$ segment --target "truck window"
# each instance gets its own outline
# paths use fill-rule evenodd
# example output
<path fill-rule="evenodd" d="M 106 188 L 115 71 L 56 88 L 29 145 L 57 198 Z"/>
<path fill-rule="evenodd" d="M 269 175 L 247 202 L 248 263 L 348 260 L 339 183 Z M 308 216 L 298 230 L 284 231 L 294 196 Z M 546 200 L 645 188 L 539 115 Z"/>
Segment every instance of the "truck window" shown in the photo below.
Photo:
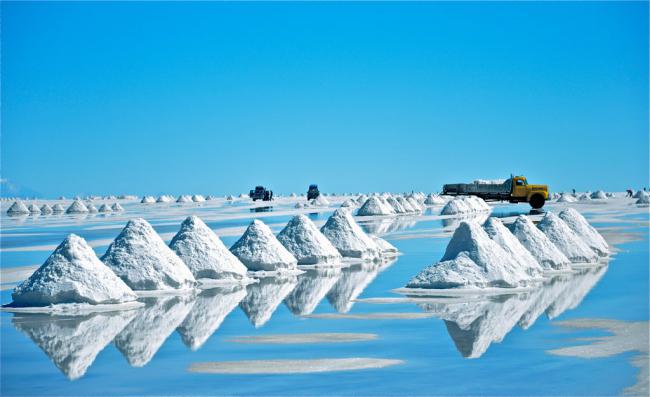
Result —
<path fill-rule="evenodd" d="M 522 186 L 524 185 L 524 181 L 520 179 L 516 180 L 516 185 L 518 186 Z"/>

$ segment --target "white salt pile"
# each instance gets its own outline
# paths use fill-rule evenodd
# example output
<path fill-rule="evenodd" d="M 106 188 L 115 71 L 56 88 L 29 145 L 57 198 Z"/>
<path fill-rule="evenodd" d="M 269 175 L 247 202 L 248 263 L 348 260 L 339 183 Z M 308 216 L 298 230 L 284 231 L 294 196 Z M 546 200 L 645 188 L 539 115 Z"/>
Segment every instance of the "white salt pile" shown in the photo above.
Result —
<path fill-rule="evenodd" d="M 406 213 L 414 213 L 418 212 L 418 209 L 413 207 L 410 202 L 403 197 L 402 196 L 398 196 L 394 198 L 403 208 Z"/>
<path fill-rule="evenodd" d="M 101 213 L 108 213 L 112 212 L 112 210 L 109 205 L 105 204 L 102 204 L 98 210 Z"/>
<path fill-rule="evenodd" d="M 592 199 L 607 199 L 607 196 L 604 191 L 600 190 L 597 191 L 592 193 L 591 196 Z"/>
<path fill-rule="evenodd" d="M 278 240 L 267 225 L 258 220 L 254 220 L 249 226 L 240 239 L 231 247 L 231 251 L 249 270 L 256 271 L 274 271 L 292 269 L 296 269 L 297 260 Z"/>
<path fill-rule="evenodd" d="M 296 193 L 292 193 L 291 192 L 290 197 L 293 198 L 297 197 Z"/>
<path fill-rule="evenodd" d="M 364 194 L 362 194 L 358 196 L 356 200 L 359 205 L 363 204 L 368 198 L 368 196 Z"/>
<path fill-rule="evenodd" d="M 249 197 L 245 194 L 243 193 L 238 196 L 240 198 L 245 198 Z"/>
<path fill-rule="evenodd" d="M 123 207 L 118 203 L 114 203 L 111 207 L 112 211 L 115 212 L 119 212 L 124 211 Z"/>
<path fill-rule="evenodd" d="M 547 212 L 538 224 L 538 228 L 542 231 L 571 262 L 578 263 L 592 263 L 598 261 L 598 257 L 582 239 L 561 219 L 551 212 Z"/>
<path fill-rule="evenodd" d="M 34 214 L 34 215 L 42 213 L 41 212 L 41 210 L 35 204 L 31 204 L 28 206 L 28 210 L 30 214 Z"/>
<path fill-rule="evenodd" d="M 315 199 L 311 200 L 310 204 L 316 206 L 329 206 L 330 204 L 330 202 L 325 198 L 324 194 L 319 194 Z"/>
<path fill-rule="evenodd" d="M 582 193 L 578 198 L 578 201 L 589 201 L 591 200 L 591 196 L 590 195 L 586 193 Z"/>
<path fill-rule="evenodd" d="M 484 223 L 483 228 L 491 239 L 501 246 L 511 257 L 518 264 L 520 268 L 525 270 L 527 274 L 533 278 L 542 278 L 543 274 L 543 268 L 535 258 L 503 224 L 501 220 L 495 217 L 491 217 Z"/>
<path fill-rule="evenodd" d="M 396 212 L 390 207 L 383 203 L 379 197 L 373 196 L 366 200 L 366 202 L 359 209 L 357 213 L 358 216 L 367 216 L 386 215 L 390 215 Z"/>
<path fill-rule="evenodd" d="M 232 195 L 228 195 L 226 198 L 226 200 L 230 201 L 234 200 L 234 197 Z"/>
<path fill-rule="evenodd" d="M 396 214 L 403 214 L 407 213 L 407 211 L 404 207 L 396 198 L 393 197 L 389 197 L 385 199 L 388 204 Z"/>
<path fill-rule="evenodd" d="M 129 221 L 125 227 L 112 243 L 101 259 L 109 267 L 128 285 L 134 290 L 168 290 L 193 288 L 196 282 L 190 270 L 183 262 L 164 242 L 147 221 L 141 218 L 137 218 Z"/>
<path fill-rule="evenodd" d="M 530 276 L 500 245 L 493 241 L 477 222 L 461 222 L 460 226 L 455 231 L 443 257 L 438 264 L 427 267 L 417 275 L 407 284 L 407 288 L 451 288 L 468 287 L 472 288 L 501 287 L 509 288 L 527 285 L 531 280 Z"/>
<path fill-rule="evenodd" d="M 307 203 L 303 203 L 305 204 L 299 202 L 295 204 L 294 208 L 305 208 L 309 206 Z"/>
<path fill-rule="evenodd" d="M 53 213 L 53 209 L 47 204 L 43 204 L 40 209 L 41 213 L 47 215 L 47 214 L 51 214 Z"/>
<path fill-rule="evenodd" d="M 88 210 L 89 213 L 97 213 L 98 211 L 96 207 L 91 203 L 88 203 L 86 206 Z"/>
<path fill-rule="evenodd" d="M 143 197 L 140 202 L 144 204 L 150 204 L 155 203 L 155 201 L 154 197 L 150 196 L 143 196 Z"/>
<path fill-rule="evenodd" d="M 334 262 L 341 261 L 341 255 L 328 239 L 318 229 L 307 216 L 300 214 L 291 219 L 282 231 L 278 234 L 277 239 L 297 260 L 300 265 Z"/>
<path fill-rule="evenodd" d="M 353 208 L 357 207 L 358 204 L 354 200 L 350 199 L 348 199 L 342 203 L 341 206 L 342 207 Z"/>
<path fill-rule="evenodd" d="M 67 208 L 66 213 L 69 214 L 87 213 L 89 212 L 86 206 L 80 200 L 76 200 Z"/>
<path fill-rule="evenodd" d="M 546 270 L 561 271 L 571 271 L 570 261 L 555 245 L 544 233 L 540 231 L 528 217 L 520 215 L 511 226 L 511 231 L 528 251 L 536 258 L 538 263 Z"/>
<path fill-rule="evenodd" d="M 418 211 L 423 211 L 427 208 L 422 204 L 413 196 L 409 196 L 405 198 L 409 203 L 414 208 Z"/>
<path fill-rule="evenodd" d="M 479 212 L 487 212 L 491 210 L 488 204 L 482 199 L 478 197 L 474 196 L 464 196 L 462 197 L 457 197 L 450 201 L 445 205 L 441 211 L 441 215 L 450 215 L 465 214 Z"/>
<path fill-rule="evenodd" d="M 40 268 L 14 290 L 12 294 L 13 301 L 11 305 L 17 307 L 44 306 L 60 304 L 82 303 L 94 305 L 103 304 L 115 304 L 135 301 L 137 298 L 133 291 L 97 258 L 96 254 L 83 238 L 70 234 L 56 249 L 49 257 Z"/>
<path fill-rule="evenodd" d="M 650 204 L 650 196 L 646 195 L 642 195 L 635 203 L 636 204 L 644 205 L 646 204 Z"/>
<path fill-rule="evenodd" d="M 165 195 L 162 195 L 158 197 L 156 201 L 158 203 L 168 203 L 174 200 Z"/>
<path fill-rule="evenodd" d="M 227 248 L 219 238 L 202 220 L 195 216 L 190 216 L 183 222 L 179 231 L 172 239 L 169 246 L 188 267 L 196 279 L 213 279 L 238 282 L 247 280 L 246 273 L 247 269 Z"/>
<path fill-rule="evenodd" d="M 563 220 L 570 229 L 583 239 L 583 241 L 594 251 L 600 256 L 608 256 L 610 251 L 606 241 L 594 227 L 590 225 L 586 219 L 577 211 L 571 208 L 566 208 L 559 214 L 559 218 Z"/>
<path fill-rule="evenodd" d="M 645 191 L 641 190 L 637 190 L 633 196 L 633 198 L 635 198 L 639 199 L 643 197 L 648 195 Z"/>
<path fill-rule="evenodd" d="M 386 256 L 393 256 L 398 254 L 399 253 L 398 249 L 387 241 L 381 238 L 374 235 L 369 235 L 369 236 L 377 245 L 380 249 L 383 255 Z"/>
<path fill-rule="evenodd" d="M 53 213 L 60 213 L 65 211 L 61 204 L 58 203 L 53 206 L 52 207 Z"/>
<path fill-rule="evenodd" d="M 444 199 L 437 195 L 431 194 L 429 194 L 425 200 L 423 204 L 431 206 L 434 205 L 441 205 L 445 203 Z"/>
<path fill-rule="evenodd" d="M 560 197 L 557 201 L 558 202 L 575 202 L 576 200 L 574 196 L 570 194 L 564 193 L 562 193 Z"/>
<path fill-rule="evenodd" d="M 606 196 L 609 198 L 614 198 L 617 196 L 614 193 L 608 192 L 607 191 Z"/>
<path fill-rule="evenodd" d="M 192 201 L 195 202 L 204 202 L 205 200 L 205 198 L 201 195 L 193 195 L 192 197 Z"/>
<path fill-rule="evenodd" d="M 343 209 L 337 209 L 320 230 L 336 248 L 342 256 L 367 259 L 373 259 L 380 256 L 381 250 L 377 245 L 361 228 L 354 220 L 349 210 Z"/>
<path fill-rule="evenodd" d="M 176 202 L 179 203 L 185 203 L 192 202 L 192 200 L 190 196 L 185 195 L 181 195 L 177 198 Z"/>
<path fill-rule="evenodd" d="M 213 201 L 217 199 L 216 196 L 210 195 L 209 195 L 205 198 L 207 202 L 208 201 Z"/>

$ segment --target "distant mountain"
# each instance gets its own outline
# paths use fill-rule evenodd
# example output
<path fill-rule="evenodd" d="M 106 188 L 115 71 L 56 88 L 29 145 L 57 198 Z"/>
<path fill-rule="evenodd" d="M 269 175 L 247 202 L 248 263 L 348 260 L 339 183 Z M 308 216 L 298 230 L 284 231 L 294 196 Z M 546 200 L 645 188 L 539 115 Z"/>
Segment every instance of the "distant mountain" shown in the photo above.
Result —
<path fill-rule="evenodd" d="M 39 192 L 35 191 L 28 187 L 19 185 L 19 184 L 12 182 L 5 178 L 1 178 L 0 181 L 0 197 L 16 197 L 27 198 L 40 197 L 42 196 Z"/>

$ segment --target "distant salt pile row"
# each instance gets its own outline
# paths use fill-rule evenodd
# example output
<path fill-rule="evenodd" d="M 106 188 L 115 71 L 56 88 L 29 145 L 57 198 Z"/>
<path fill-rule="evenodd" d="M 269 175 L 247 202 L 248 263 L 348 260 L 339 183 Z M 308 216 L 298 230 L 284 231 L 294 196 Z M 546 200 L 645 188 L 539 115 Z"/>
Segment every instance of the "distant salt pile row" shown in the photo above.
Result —
<path fill-rule="evenodd" d="M 157 199 L 152 196 L 143 196 L 140 203 L 144 204 L 165 203 L 170 203 L 175 202 L 179 203 L 202 202 L 214 200 L 217 198 L 211 195 L 205 197 L 201 195 L 180 195 L 177 199 L 169 195 L 160 195 Z"/>
<path fill-rule="evenodd" d="M 490 206 L 482 199 L 476 196 L 464 196 L 460 197 L 457 197 L 447 203 L 441 211 L 441 215 L 452 215 L 467 214 L 487 212 L 491 211 Z"/>
<path fill-rule="evenodd" d="M 110 206 L 104 204 L 98 209 L 90 202 L 85 203 L 80 200 L 74 200 L 66 210 L 58 203 L 51 207 L 47 204 L 43 204 L 40 208 L 34 204 L 27 206 L 22 201 L 15 201 L 7 211 L 7 215 L 25 215 L 29 214 L 34 215 L 42 215 L 59 214 L 64 212 L 68 214 L 82 214 L 102 212 L 103 213 L 124 211 L 123 207 L 117 202 Z"/>
<path fill-rule="evenodd" d="M 129 303 L 136 299 L 135 291 L 168 291 L 194 289 L 198 280 L 212 280 L 222 282 L 248 282 L 247 271 L 283 272 L 297 270 L 298 265 L 339 262 L 343 256 L 373 260 L 395 255 L 398 249 L 382 239 L 366 235 L 347 210 L 337 210 L 320 231 L 304 214 L 294 217 L 276 237 L 268 226 L 258 220 L 253 221 L 239 240 L 228 250 L 215 233 L 197 217 L 191 215 L 182 224 L 180 229 L 167 246 L 149 223 L 141 218 L 131 220 L 114 240 L 100 260 L 83 238 L 73 235 L 68 236 L 41 267 L 28 279 L 16 288 L 12 294 L 14 307 L 40 306 L 64 304 L 85 304 L 96 305 Z"/>
<path fill-rule="evenodd" d="M 597 263 L 600 257 L 609 255 L 609 247 L 597 230 L 591 226 L 583 216 L 573 209 L 567 208 L 557 216 L 550 212 L 545 215 L 536 227 L 527 216 L 519 216 L 509 230 L 498 218 L 491 218 L 482 225 L 476 222 L 462 222 L 455 232 L 440 262 L 424 269 L 407 284 L 407 288 L 445 289 L 454 288 L 484 288 L 491 287 L 512 288 L 532 285 L 542 277 L 544 271 L 571 271 L 571 263 Z"/>
<path fill-rule="evenodd" d="M 426 196 L 420 193 L 415 193 L 404 196 L 400 195 L 393 195 L 389 193 L 385 193 L 381 195 L 374 195 L 370 197 L 363 195 L 358 198 L 355 205 L 355 200 L 348 200 L 342 204 L 342 207 L 352 208 L 360 204 L 360 207 L 357 212 L 357 216 L 380 216 L 393 215 L 416 214 L 424 212 L 427 205 L 433 206 L 444 203 L 444 200 L 438 196 L 432 195 Z"/>

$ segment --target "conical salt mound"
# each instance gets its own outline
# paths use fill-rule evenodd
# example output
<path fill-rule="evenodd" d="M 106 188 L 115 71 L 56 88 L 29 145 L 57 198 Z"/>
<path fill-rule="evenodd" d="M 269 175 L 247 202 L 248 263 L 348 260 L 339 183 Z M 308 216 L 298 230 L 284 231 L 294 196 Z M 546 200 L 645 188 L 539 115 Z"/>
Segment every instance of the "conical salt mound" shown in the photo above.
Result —
<path fill-rule="evenodd" d="M 158 203 L 167 203 L 173 201 L 170 198 L 164 195 L 160 195 L 156 201 Z"/>
<path fill-rule="evenodd" d="M 597 191 L 592 193 L 591 196 L 592 199 L 606 199 L 608 198 L 604 191 L 600 190 Z"/>
<path fill-rule="evenodd" d="M 167 290 L 192 288 L 195 284 L 195 279 L 190 270 L 183 262 L 164 242 L 147 221 L 141 218 L 137 218 L 128 222 L 126 226 L 111 244 L 102 258 L 103 262 L 108 266 L 128 285 L 135 290 Z"/>
<path fill-rule="evenodd" d="M 584 262 L 588 263 L 597 262 L 598 257 L 595 253 L 579 236 L 574 233 L 564 221 L 551 212 L 547 212 L 538 225 L 538 228 L 555 244 L 557 248 L 565 254 L 570 261 L 580 263 Z"/>
<path fill-rule="evenodd" d="M 532 255 L 536 258 L 538 262 L 545 270 L 562 271 L 571 271 L 570 261 L 555 245 L 545 234 L 538 229 L 528 217 L 521 215 L 516 219 L 511 228 L 513 234 Z"/>
<path fill-rule="evenodd" d="M 315 199 L 311 200 L 310 204 L 317 206 L 329 206 L 330 204 L 330 202 L 325 198 L 324 194 L 319 194 Z"/>
<path fill-rule="evenodd" d="M 82 238 L 71 233 L 56 249 L 39 269 L 13 291 L 12 295 L 13 301 L 12 305 L 17 307 L 40 306 L 69 303 L 110 304 L 129 302 L 138 299 L 132 290 L 98 259 L 94 251 Z"/>
<path fill-rule="evenodd" d="M 97 213 L 98 211 L 96 207 L 91 203 L 88 203 L 87 206 L 88 212 L 91 213 Z"/>
<path fill-rule="evenodd" d="M 176 201 L 178 203 L 187 203 L 192 201 L 190 196 L 182 195 L 178 197 Z"/>
<path fill-rule="evenodd" d="M 192 199 L 193 202 L 204 202 L 205 200 L 205 198 L 201 195 L 193 195 L 191 199 Z"/>
<path fill-rule="evenodd" d="M 301 265 L 325 262 L 338 261 L 342 259 L 341 255 L 328 239 L 324 236 L 307 216 L 301 214 L 296 216 L 290 220 L 283 230 L 278 234 L 277 238 L 280 242 L 297 260 Z"/>
<path fill-rule="evenodd" d="M 61 213 L 65 211 L 63 207 L 59 204 L 58 203 L 53 206 L 52 207 L 53 213 Z"/>
<path fill-rule="evenodd" d="M 381 250 L 377 245 L 361 228 L 354 220 L 349 211 L 345 209 L 337 209 L 320 230 L 337 249 L 342 256 L 349 257 L 369 259 L 373 259 L 381 256 Z"/>
<path fill-rule="evenodd" d="M 594 227 L 590 225 L 586 219 L 577 211 L 571 208 L 566 208 L 558 215 L 567 225 L 575 233 L 594 251 L 600 256 L 607 256 L 610 252 L 609 247 L 606 241 Z"/>
<path fill-rule="evenodd" d="M 356 207 L 357 205 L 356 201 L 352 200 L 353 199 L 349 199 L 345 201 L 341 204 L 341 207 Z"/>
<path fill-rule="evenodd" d="M 53 213 L 53 209 L 47 204 L 43 204 L 40 209 L 41 213 L 47 215 L 47 214 L 51 214 Z"/>
<path fill-rule="evenodd" d="M 639 199 L 645 196 L 647 196 L 647 194 L 646 192 L 642 190 L 638 190 L 633 196 L 633 198 L 635 198 Z"/>
<path fill-rule="evenodd" d="M 413 213 L 418 212 L 418 209 L 412 206 L 412 205 L 408 200 L 401 196 L 398 196 L 395 198 L 404 209 L 406 213 Z"/>
<path fill-rule="evenodd" d="M 112 212 L 112 209 L 106 204 L 102 204 L 99 209 L 98 211 L 101 213 L 108 213 Z"/>
<path fill-rule="evenodd" d="M 195 216 L 190 216 L 183 222 L 179 231 L 172 239 L 169 246 L 191 270 L 195 278 L 216 279 L 230 281 L 240 281 L 246 279 L 246 268 L 228 249 L 214 232 L 199 218 Z"/>
<path fill-rule="evenodd" d="M 650 196 L 646 195 L 642 195 L 635 203 L 636 204 L 644 205 L 645 204 L 650 204 Z"/>
<path fill-rule="evenodd" d="M 140 202 L 144 204 L 150 204 L 155 202 L 155 199 L 151 196 L 143 196 L 142 200 Z"/>
<path fill-rule="evenodd" d="M 20 201 L 15 201 L 10 207 L 7 211 L 7 214 L 12 215 L 30 214 L 29 213 L 30 211 L 24 203 Z"/>
<path fill-rule="evenodd" d="M 30 214 L 40 214 L 41 212 L 41 210 L 34 204 L 30 204 L 28 207 Z"/>
<path fill-rule="evenodd" d="M 114 203 L 111 207 L 111 208 L 113 212 L 117 212 L 124 211 L 123 207 L 118 203 Z"/>
<path fill-rule="evenodd" d="M 358 216 L 365 216 L 386 215 L 390 215 L 396 212 L 390 207 L 383 203 L 379 197 L 373 196 L 368 199 L 359 209 L 357 213 Z"/>
<path fill-rule="evenodd" d="M 577 200 L 572 195 L 563 193 L 558 199 L 557 202 L 574 202 Z"/>
<path fill-rule="evenodd" d="M 256 271 L 271 271 L 287 269 L 296 269 L 297 260 L 276 238 L 269 227 L 259 220 L 254 220 L 249 226 L 246 231 L 238 241 L 231 247 L 231 251 L 249 270 Z"/>
<path fill-rule="evenodd" d="M 428 195 L 424 202 L 425 205 L 440 205 L 444 204 L 444 199 L 436 195 L 431 194 L 429 195 Z"/>
<path fill-rule="evenodd" d="M 387 197 L 386 200 L 388 204 L 389 205 L 390 205 L 394 212 L 398 214 L 403 214 L 408 212 L 404 207 L 396 198 L 392 197 Z"/>
<path fill-rule="evenodd" d="M 543 268 L 532 255 L 519 241 L 503 224 L 501 220 L 492 216 L 485 223 L 483 227 L 489 237 L 503 248 L 519 266 L 522 269 L 530 276 L 534 278 L 541 278 L 543 274 Z"/>
<path fill-rule="evenodd" d="M 67 214 L 88 213 L 88 210 L 86 206 L 80 200 L 76 200 L 67 208 L 66 212 Z"/>

